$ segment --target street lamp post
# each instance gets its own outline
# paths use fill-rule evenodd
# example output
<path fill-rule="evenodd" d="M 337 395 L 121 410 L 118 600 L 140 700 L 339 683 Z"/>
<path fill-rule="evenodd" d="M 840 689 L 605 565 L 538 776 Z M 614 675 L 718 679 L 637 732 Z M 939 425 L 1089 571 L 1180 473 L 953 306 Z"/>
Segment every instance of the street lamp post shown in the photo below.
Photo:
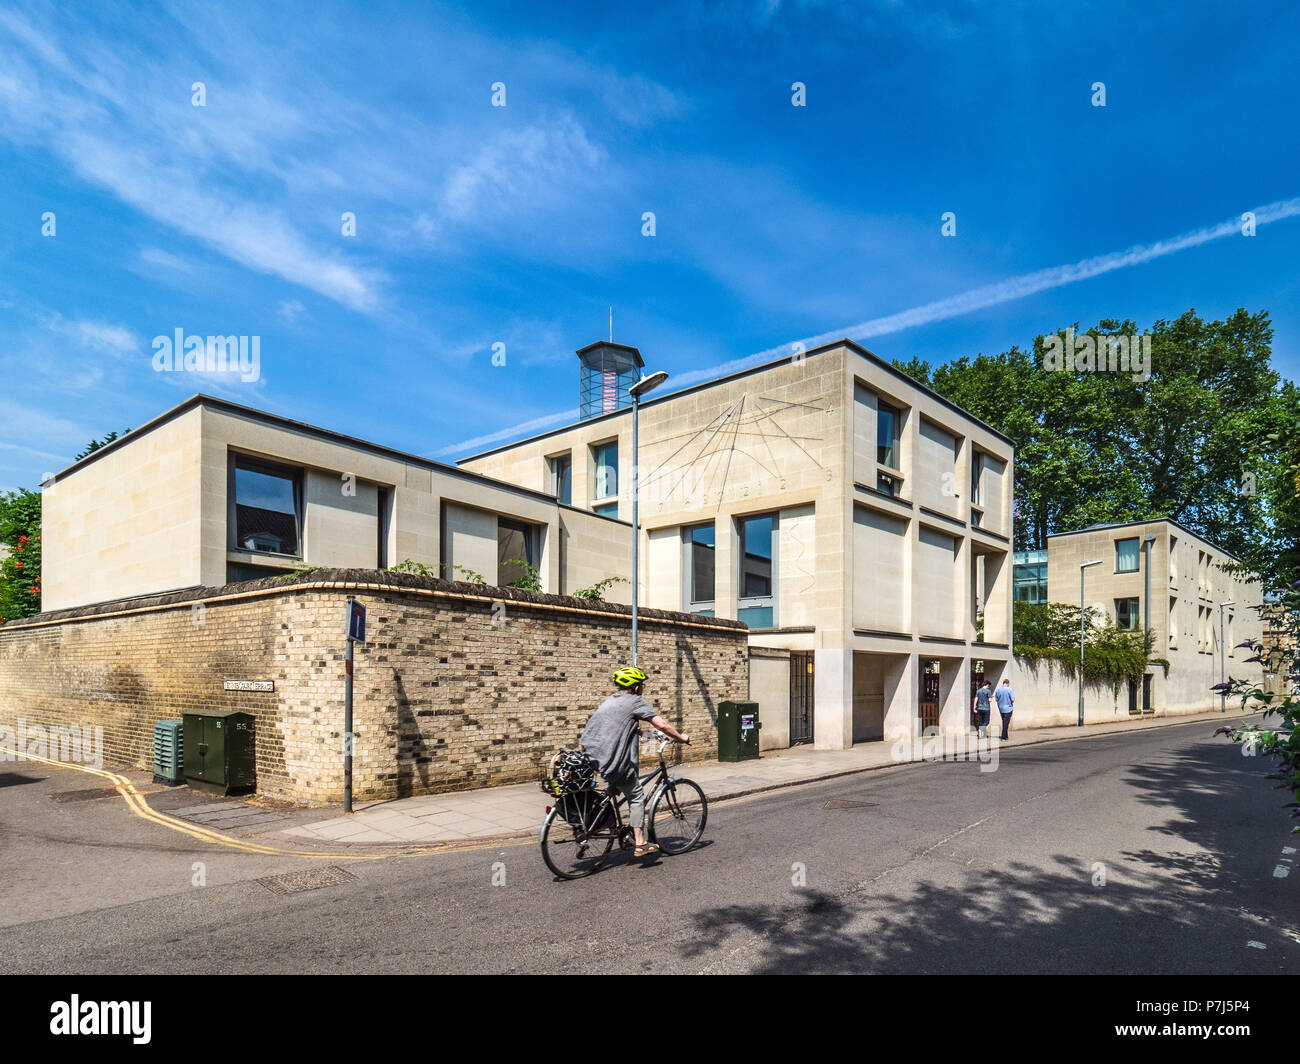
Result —
<path fill-rule="evenodd" d="M 1080 564 L 1080 644 L 1079 677 L 1078 726 L 1084 727 L 1084 649 L 1086 616 L 1084 602 L 1084 581 L 1086 568 L 1099 564 L 1102 560 L 1095 560 Z"/>
<path fill-rule="evenodd" d="M 1226 645 L 1224 641 L 1224 618 L 1223 611 L 1225 607 L 1235 605 L 1235 601 L 1230 601 L 1219 603 L 1220 617 L 1220 635 L 1219 644 L 1221 664 L 1221 671 L 1220 684 L 1226 684 Z M 1226 712 L 1226 690 L 1221 687 L 1221 712 Z"/>
<path fill-rule="evenodd" d="M 641 378 L 629 388 L 632 404 L 632 513 L 633 535 L 632 562 L 632 640 L 631 644 L 632 664 L 636 666 L 638 659 L 637 641 L 638 627 L 639 573 L 639 456 L 638 419 L 640 398 L 668 379 L 668 374 L 662 370 Z"/>

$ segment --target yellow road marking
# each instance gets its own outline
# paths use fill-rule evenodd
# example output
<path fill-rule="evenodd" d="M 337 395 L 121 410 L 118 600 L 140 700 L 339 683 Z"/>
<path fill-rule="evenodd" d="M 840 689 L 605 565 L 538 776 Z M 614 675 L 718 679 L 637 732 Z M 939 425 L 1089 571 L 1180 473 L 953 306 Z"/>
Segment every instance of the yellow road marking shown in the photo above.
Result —
<path fill-rule="evenodd" d="M 81 765 L 56 761 L 30 754 L 17 753 L 18 757 L 57 768 L 76 770 L 109 780 L 134 814 L 145 820 L 205 842 L 251 853 L 306 859 L 369 861 L 393 858 L 412 857 L 490 847 L 521 844 L 531 839 L 489 841 L 410 850 L 400 853 L 367 854 L 311 852 L 281 848 L 231 836 L 166 815 L 149 807 L 138 788 L 126 777 L 109 771 Z M 4 753 L 16 753 L 4 747 L 0 747 Z"/>

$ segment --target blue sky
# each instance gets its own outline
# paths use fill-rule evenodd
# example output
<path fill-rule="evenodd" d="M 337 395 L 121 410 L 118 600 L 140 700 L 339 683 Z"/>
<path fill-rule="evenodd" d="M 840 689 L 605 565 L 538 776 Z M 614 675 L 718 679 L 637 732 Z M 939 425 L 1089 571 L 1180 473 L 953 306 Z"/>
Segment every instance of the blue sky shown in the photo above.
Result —
<path fill-rule="evenodd" d="M 1275 364 L 1300 379 L 1300 143 L 1294 135 L 1300 14 L 1292 4 L 1241 3 L 1216 15 L 1193 4 L 1138 12 L 1130 3 L 960 4 L 926 15 L 902 3 L 763 3 L 519 5 L 487 1 L 460 10 L 423 4 L 175 5 L 0 6 L 0 487 L 33 486 L 96 436 L 138 424 L 200 390 L 426 455 L 452 458 L 477 442 L 576 408 L 578 347 L 605 336 L 612 304 L 615 336 L 683 384 L 735 360 L 821 335 L 856 335 L 883 357 L 945 360 L 1029 343 L 1036 334 L 1112 316 L 1149 324 L 1193 307 L 1205 317 L 1267 308 L 1275 320 Z M 184 333 L 259 336 L 260 379 L 153 370 L 153 338 Z M 1239 234 L 1241 212 L 1271 205 L 1253 238 Z M 943 212 L 956 213 L 957 236 L 941 236 Z M 806 84 L 806 107 L 791 106 L 793 82 Z M 1106 83 L 1106 107 L 1091 106 L 1095 81 Z M 343 211 L 356 213 L 356 236 L 342 235 Z M 656 235 L 642 236 L 643 212 L 655 212 Z M 506 107 L 491 106 L 495 82 L 505 83 Z M 205 107 L 192 106 L 193 83 L 204 83 Z M 493 343 L 505 344 L 506 365 L 492 365 Z M 42 235 L 43 213 L 55 213 L 55 235 Z"/>

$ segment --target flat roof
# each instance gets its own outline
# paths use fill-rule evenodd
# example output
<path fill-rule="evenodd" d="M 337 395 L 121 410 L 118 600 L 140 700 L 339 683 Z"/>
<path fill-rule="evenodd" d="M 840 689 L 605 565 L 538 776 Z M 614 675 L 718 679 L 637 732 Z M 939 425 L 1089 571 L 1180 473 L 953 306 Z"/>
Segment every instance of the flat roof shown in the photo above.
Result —
<path fill-rule="evenodd" d="M 823 345 L 803 353 L 800 357 L 806 358 L 843 347 L 847 347 L 1002 440 L 1015 447 L 1012 439 L 946 398 L 927 385 L 910 376 L 864 347 L 846 337 Z M 593 424 L 629 413 L 631 407 L 623 407 L 614 411 L 574 422 L 480 452 L 458 460 L 462 463 L 472 461 L 554 436 L 581 426 Z M 639 403 L 642 408 L 670 401 L 692 393 L 751 375 L 792 361 L 795 356 L 788 355 Z"/>
<path fill-rule="evenodd" d="M 1100 532 L 1144 525 L 1164 523 L 1171 525 L 1235 561 L 1240 561 L 1239 557 L 1216 544 L 1197 532 L 1169 517 L 1157 517 L 1148 519 L 1117 523 L 1101 523 L 1074 530 L 1048 534 L 1048 539 L 1064 536 L 1076 535 L 1092 532 Z"/>
<path fill-rule="evenodd" d="M 547 502 L 562 508 L 630 526 L 630 522 L 600 514 L 558 501 L 555 496 L 396 449 L 202 393 L 197 393 L 137 428 L 79 459 L 43 482 L 42 486 L 54 483 L 85 468 L 105 455 L 127 444 L 196 407 L 205 406 L 280 427 L 307 434 L 446 474 L 459 479 L 473 481 L 514 494 Z"/>

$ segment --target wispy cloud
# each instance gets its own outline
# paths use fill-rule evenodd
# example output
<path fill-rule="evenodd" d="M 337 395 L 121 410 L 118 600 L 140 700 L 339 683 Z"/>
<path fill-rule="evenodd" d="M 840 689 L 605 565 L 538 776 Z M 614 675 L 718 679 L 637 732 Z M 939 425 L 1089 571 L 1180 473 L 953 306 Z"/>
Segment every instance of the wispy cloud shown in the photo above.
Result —
<path fill-rule="evenodd" d="M 845 338 L 860 341 L 943 320 L 959 317 L 983 309 L 1015 301 L 1030 295 L 1152 261 L 1231 236 L 1242 236 L 1243 218 L 1239 216 L 1158 241 L 1031 272 L 892 314 L 810 336 L 730 361 L 674 376 L 673 385 L 681 388 L 736 372 L 805 349 L 810 349 Z M 453 444 L 437 452 L 439 456 L 460 454 L 523 436 L 575 419 L 576 410 L 539 417 L 506 429 Z M 1257 227 L 1300 215 L 1300 197 L 1271 203 L 1253 209 Z"/>

